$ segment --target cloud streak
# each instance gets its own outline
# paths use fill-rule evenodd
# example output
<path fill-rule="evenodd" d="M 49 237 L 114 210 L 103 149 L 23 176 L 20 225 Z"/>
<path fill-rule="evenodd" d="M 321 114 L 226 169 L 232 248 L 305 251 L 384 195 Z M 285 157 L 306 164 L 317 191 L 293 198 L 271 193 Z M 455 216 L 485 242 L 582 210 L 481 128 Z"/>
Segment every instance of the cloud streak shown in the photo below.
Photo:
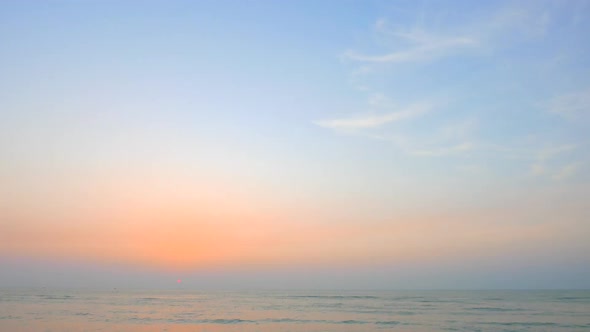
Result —
<path fill-rule="evenodd" d="M 561 138 L 557 141 L 534 139 L 538 133 L 534 130 L 523 133 L 503 133 L 497 122 L 487 114 L 493 107 L 485 103 L 473 104 L 467 114 L 465 106 L 481 97 L 487 100 L 489 79 L 501 85 L 507 84 L 506 91 L 513 93 L 511 82 L 504 82 L 506 75 L 503 71 L 523 60 L 511 53 L 510 48 L 519 46 L 524 42 L 537 46 L 545 44 L 542 37 L 553 32 L 551 28 L 560 14 L 551 12 L 559 9 L 557 5 L 553 9 L 545 3 L 531 5 L 511 3 L 492 11 L 480 12 L 463 20 L 459 19 L 446 25 L 441 24 L 439 13 L 421 11 L 414 20 L 405 21 L 405 17 L 383 18 L 376 20 L 370 32 L 370 44 L 382 50 L 350 47 L 341 57 L 353 64 L 352 83 L 360 90 L 369 94 L 368 108 L 376 112 L 363 116 L 347 117 L 315 121 L 315 125 L 372 139 L 389 141 L 408 156 L 423 157 L 438 157 L 468 154 L 472 157 L 490 160 L 512 160 L 532 176 L 554 179 L 576 176 L 578 166 L 565 166 L 573 157 L 570 152 L 577 149 L 571 138 Z M 557 96 L 541 106 L 568 119 L 579 119 L 590 114 L 590 87 Z M 397 108 L 388 97 L 405 105 L 414 105 L 418 101 L 433 101 L 438 110 L 436 115 L 424 117 L 408 126 L 384 126 L 389 124 L 418 116 L 427 112 Z M 465 55 L 479 56 L 473 63 L 497 66 L 500 75 L 482 68 L 480 72 L 464 72 L 460 63 Z M 449 84 L 434 85 L 435 92 L 422 92 L 432 86 L 430 76 L 439 79 L 444 78 Z M 417 71 L 394 70 L 409 64 L 424 68 Z M 441 95 L 453 101 L 453 105 L 441 105 Z M 417 78 L 427 71 L 428 77 L 421 82 Z M 523 135 L 533 140 L 523 141 Z M 404 81 L 408 72 L 408 86 Z M 474 79 L 481 74 L 482 80 Z M 480 83 L 485 89 L 478 90 Z M 449 70 L 457 73 L 456 78 Z"/>
<path fill-rule="evenodd" d="M 372 128 L 378 127 L 389 123 L 419 116 L 431 110 L 432 106 L 427 103 L 418 103 L 409 106 L 401 110 L 394 112 L 378 115 L 370 115 L 359 117 L 342 118 L 338 119 L 320 120 L 313 122 L 317 125 L 321 127 L 337 130 L 348 130 Z"/>
<path fill-rule="evenodd" d="M 432 157 L 439 156 L 446 156 L 466 152 L 474 149 L 475 145 L 470 142 L 465 142 L 456 145 L 431 149 L 418 149 L 411 151 L 412 154 L 418 156 L 428 156 Z"/>
<path fill-rule="evenodd" d="M 590 88 L 587 89 L 560 95 L 555 97 L 548 102 L 548 110 L 552 113 L 560 115 L 566 118 L 574 119 L 586 116 L 590 116 Z"/>
<path fill-rule="evenodd" d="M 534 153 L 534 157 L 535 161 L 530 165 L 530 174 L 535 177 L 544 176 L 549 176 L 556 180 L 561 180 L 571 176 L 575 173 L 579 165 L 576 163 L 564 166 L 557 171 L 553 171 L 549 164 L 555 159 L 565 154 L 570 153 L 576 149 L 576 146 L 571 144 L 565 144 L 567 145 L 554 146 L 541 149 Z"/>
<path fill-rule="evenodd" d="M 397 63 L 425 61 L 444 56 L 449 55 L 459 49 L 463 49 L 476 46 L 478 44 L 476 40 L 468 37 L 440 37 L 436 38 L 433 37 L 424 39 L 411 39 L 415 45 L 408 49 L 381 55 L 367 55 L 358 53 L 354 51 L 350 51 L 345 52 L 344 56 L 349 59 L 362 62 L 383 63 Z M 397 36 L 404 36 L 400 34 Z"/>
<path fill-rule="evenodd" d="M 564 180 L 573 176 L 577 173 L 581 165 L 581 163 L 580 162 L 576 162 L 564 166 L 554 174 L 553 178 L 556 180 Z"/>

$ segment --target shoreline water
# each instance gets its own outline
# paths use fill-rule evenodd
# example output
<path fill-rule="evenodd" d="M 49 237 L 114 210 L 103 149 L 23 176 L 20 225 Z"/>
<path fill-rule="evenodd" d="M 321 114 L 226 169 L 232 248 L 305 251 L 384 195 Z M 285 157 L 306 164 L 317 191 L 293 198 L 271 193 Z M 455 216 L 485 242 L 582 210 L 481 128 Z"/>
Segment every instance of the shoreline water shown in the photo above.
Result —
<path fill-rule="evenodd" d="M 315 290 L 249 291 L 199 291 L 178 289 L 172 290 L 61 290 L 45 288 L 0 290 L 0 330 L 27 331 L 210 331 L 404 331 L 582 331 L 590 329 L 590 290 L 504 290 L 452 291 L 448 290 L 400 291 L 322 291 Z"/>

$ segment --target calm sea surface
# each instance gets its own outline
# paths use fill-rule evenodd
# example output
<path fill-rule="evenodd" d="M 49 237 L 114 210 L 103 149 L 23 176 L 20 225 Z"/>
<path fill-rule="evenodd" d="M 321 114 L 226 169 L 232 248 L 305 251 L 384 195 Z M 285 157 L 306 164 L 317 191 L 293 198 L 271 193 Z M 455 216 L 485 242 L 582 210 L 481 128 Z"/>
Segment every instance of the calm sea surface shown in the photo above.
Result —
<path fill-rule="evenodd" d="M 179 290 L 151 291 L 91 291 L 32 289 L 0 289 L 0 331 L 390 331 L 590 331 L 590 291 L 290 291 L 210 292 Z"/>

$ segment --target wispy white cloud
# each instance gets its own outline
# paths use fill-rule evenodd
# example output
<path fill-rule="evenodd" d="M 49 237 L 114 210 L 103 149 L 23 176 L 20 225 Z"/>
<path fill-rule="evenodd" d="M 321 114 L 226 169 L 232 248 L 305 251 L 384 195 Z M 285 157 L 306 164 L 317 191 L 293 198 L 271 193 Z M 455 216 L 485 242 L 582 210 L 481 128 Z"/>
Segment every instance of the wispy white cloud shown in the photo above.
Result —
<path fill-rule="evenodd" d="M 409 155 L 424 157 L 439 157 L 452 155 L 456 155 L 476 150 L 480 148 L 476 143 L 469 141 L 464 141 L 456 143 L 444 143 L 445 140 L 440 138 L 440 135 L 435 133 L 434 136 L 424 140 L 414 136 L 408 136 L 397 133 L 395 134 L 380 134 L 366 133 L 365 137 L 377 140 L 390 142 Z"/>
<path fill-rule="evenodd" d="M 411 118 L 421 115 L 431 110 L 432 106 L 428 103 L 418 103 L 409 106 L 398 111 L 376 115 L 368 115 L 357 117 L 344 118 L 325 120 L 319 120 L 314 122 L 316 125 L 327 128 L 338 130 L 351 130 L 378 127 L 388 123 Z"/>
<path fill-rule="evenodd" d="M 408 48 L 380 55 L 368 55 L 350 50 L 344 53 L 344 57 L 353 60 L 362 62 L 383 63 L 396 63 L 422 61 L 430 60 L 435 58 L 452 54 L 458 50 L 473 47 L 478 45 L 478 41 L 472 37 L 462 36 L 456 36 L 450 37 L 433 35 L 421 30 L 411 30 L 413 31 L 398 32 L 392 34 L 402 42 L 410 44 Z M 383 24 L 383 23 L 377 25 L 379 26 Z"/>
<path fill-rule="evenodd" d="M 541 163 L 535 163 L 531 165 L 530 173 L 534 176 L 540 176 L 546 174 L 547 170 L 545 165 Z"/>
<path fill-rule="evenodd" d="M 527 145 L 515 144 L 510 146 L 492 143 L 483 145 L 489 151 L 502 155 L 507 158 L 535 160 L 536 161 L 548 161 L 563 153 L 570 152 L 578 147 L 574 144 L 569 144 L 553 145 L 540 148 L 536 146 L 536 143 L 531 143 Z"/>
<path fill-rule="evenodd" d="M 553 113 L 572 119 L 576 119 L 585 116 L 590 116 L 590 88 L 584 89 L 584 90 L 563 94 L 555 97 L 548 102 L 548 110 Z"/>
<path fill-rule="evenodd" d="M 572 144 L 564 144 L 566 145 L 553 146 L 544 148 L 539 150 L 536 154 L 536 158 L 540 161 L 547 161 L 553 158 L 554 158 L 560 154 L 572 151 L 576 148 L 576 146 Z"/>
<path fill-rule="evenodd" d="M 465 142 L 456 145 L 441 147 L 426 149 L 415 149 L 410 151 L 411 154 L 418 156 L 427 156 L 431 157 L 452 155 L 462 153 L 473 150 L 476 145 L 470 142 Z"/>
<path fill-rule="evenodd" d="M 385 95 L 380 93 L 373 93 L 368 96 L 367 105 L 374 110 L 387 110 L 396 109 L 396 111 L 376 114 L 374 113 L 366 115 L 314 121 L 316 125 L 326 128 L 355 134 L 371 139 L 390 142 L 400 150 L 409 155 L 424 157 L 438 157 L 461 154 L 476 149 L 476 145 L 470 141 L 471 133 L 475 129 L 476 121 L 472 118 L 446 124 L 438 130 L 420 134 L 401 131 L 381 130 L 374 130 L 386 124 L 409 119 L 421 116 L 431 111 L 435 105 L 439 107 L 446 104 L 446 100 L 432 100 L 415 103 L 403 108 L 398 107 L 395 102 Z"/>
<path fill-rule="evenodd" d="M 552 20 L 550 13 L 546 5 L 530 3 L 526 4 L 513 3 L 486 16 L 474 18 L 471 22 L 460 22 L 452 27 L 450 31 L 440 32 L 424 23 L 424 17 L 420 17 L 413 27 L 399 28 L 392 28 L 388 20 L 380 17 L 373 25 L 373 31 L 378 39 L 385 40 L 384 44 L 388 45 L 391 51 L 384 54 L 372 55 L 352 50 L 345 51 L 342 57 L 367 64 L 416 62 L 432 60 L 478 49 L 484 49 L 491 50 L 520 38 L 528 39 L 541 37 L 545 34 Z"/>
<path fill-rule="evenodd" d="M 560 168 L 552 177 L 556 180 L 563 180 L 571 177 L 575 175 L 579 169 L 582 163 L 578 162 L 574 162 L 576 163 L 571 163 Z"/>
<path fill-rule="evenodd" d="M 475 143 L 470 141 L 466 141 L 455 143 L 435 143 L 438 141 L 444 141 L 444 139 L 440 139 L 438 133 L 426 140 L 421 140 L 420 138 L 413 136 L 407 136 L 400 134 L 387 135 L 381 134 L 366 133 L 364 136 L 371 139 L 390 142 L 406 154 L 418 157 L 442 157 L 461 154 L 472 151 L 475 151 L 481 148 Z"/>
<path fill-rule="evenodd" d="M 512 3 L 488 12 L 478 12 L 462 20 L 441 25 L 439 13 L 418 12 L 415 19 L 390 21 L 386 18 L 376 19 L 371 32 L 371 44 L 381 49 L 352 48 L 341 55 L 353 65 L 350 81 L 355 86 L 369 95 L 367 107 L 374 112 L 363 116 L 347 117 L 315 121 L 315 125 L 335 130 L 340 130 L 367 138 L 388 141 L 400 150 L 411 156 L 438 157 L 464 154 L 494 160 L 505 160 L 512 159 L 521 166 L 530 166 L 530 175 L 548 178 L 564 177 L 557 172 L 569 173 L 563 165 L 573 158 L 567 154 L 576 149 L 576 145 L 536 140 L 523 141 L 520 137 L 494 134 L 478 139 L 477 130 L 480 124 L 486 127 L 486 133 L 492 132 L 489 128 L 497 124 L 484 122 L 485 116 L 479 116 L 486 111 L 487 104 L 466 116 L 461 107 L 467 89 L 461 90 L 440 86 L 440 91 L 428 92 L 428 97 L 421 95 L 420 85 L 406 95 L 402 95 L 405 71 L 395 71 L 401 66 L 411 63 L 417 64 L 430 63 L 425 71 L 435 68 L 437 60 L 467 55 L 483 55 L 482 60 L 493 62 L 495 53 L 499 54 L 502 66 L 510 66 L 509 56 L 502 51 L 509 46 L 526 42 L 542 41 L 542 36 L 552 32 L 550 28 L 556 18 L 550 2 L 537 3 Z M 552 112 L 570 116 L 590 113 L 590 89 L 555 97 L 548 106 Z M 412 118 L 427 112 L 423 110 L 400 109 L 396 102 L 411 106 L 415 100 L 433 100 L 432 95 L 439 96 L 432 105 L 441 110 L 436 116 L 426 116 L 410 126 L 384 127 L 385 124 Z M 395 103 L 384 94 L 376 93 L 374 87 L 395 97 Z M 455 107 L 444 107 L 450 102 L 459 101 Z M 392 69 L 397 76 L 387 77 L 387 72 Z M 395 90 L 398 85 L 402 86 L 398 95 Z M 445 95 L 446 100 L 441 100 L 440 95 Z M 461 89 L 465 84 L 457 84 Z M 387 91 L 387 86 L 391 86 L 391 91 Z"/>
<path fill-rule="evenodd" d="M 444 125 L 443 125 L 439 131 L 441 139 L 447 140 L 458 139 L 465 139 L 471 136 L 475 131 L 477 127 L 477 123 L 476 119 L 472 117 Z"/>
<path fill-rule="evenodd" d="M 529 37 L 534 37 L 541 36 L 545 34 L 551 20 L 551 16 L 543 4 L 536 5 L 529 3 L 525 5 L 513 3 L 494 14 L 486 25 L 482 26 L 488 34 L 496 34 L 509 32 L 513 34 L 520 34 Z"/>
<path fill-rule="evenodd" d="M 392 108 L 397 106 L 395 102 L 390 98 L 381 93 L 374 93 L 370 94 L 367 101 L 368 105 L 377 108 Z"/>
<path fill-rule="evenodd" d="M 566 166 L 555 173 L 555 162 L 553 162 L 553 166 L 551 166 L 553 160 L 556 160 L 559 165 L 559 156 L 570 152 L 576 149 L 576 146 L 572 144 L 564 144 L 566 145 L 552 146 L 543 148 L 536 151 L 532 155 L 533 162 L 530 167 L 530 175 L 537 177 L 543 176 L 552 177 L 555 179 L 562 179 L 570 171 L 564 171 Z M 558 175 L 563 172 L 565 172 L 564 175 Z"/>

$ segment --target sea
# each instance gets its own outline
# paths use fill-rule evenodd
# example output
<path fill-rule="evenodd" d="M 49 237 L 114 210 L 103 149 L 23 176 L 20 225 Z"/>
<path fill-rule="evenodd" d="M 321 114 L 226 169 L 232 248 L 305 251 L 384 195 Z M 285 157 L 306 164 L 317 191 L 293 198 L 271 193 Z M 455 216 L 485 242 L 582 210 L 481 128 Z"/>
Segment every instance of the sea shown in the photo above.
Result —
<path fill-rule="evenodd" d="M 590 290 L 448 291 L 324 291 L 310 290 L 285 291 L 205 291 L 180 289 L 168 290 L 63 290 L 37 289 L 0 289 L 0 331 L 180 331 L 434 331 L 590 331 Z"/>

